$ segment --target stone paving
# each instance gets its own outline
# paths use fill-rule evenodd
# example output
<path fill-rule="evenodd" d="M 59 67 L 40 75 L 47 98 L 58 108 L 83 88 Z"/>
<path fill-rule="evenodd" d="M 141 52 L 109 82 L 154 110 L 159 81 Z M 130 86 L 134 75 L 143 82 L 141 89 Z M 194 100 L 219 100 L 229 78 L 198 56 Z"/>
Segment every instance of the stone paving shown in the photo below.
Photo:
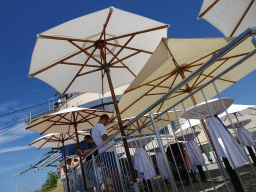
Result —
<path fill-rule="evenodd" d="M 201 191 L 210 192 L 214 191 L 223 192 L 230 191 L 234 191 L 233 185 L 229 179 L 225 182 L 224 182 L 220 172 L 216 164 L 212 164 L 207 166 L 210 174 L 213 179 L 213 182 L 215 186 L 215 190 L 212 183 L 210 180 L 203 182 L 198 182 L 198 181 L 187 184 L 186 181 L 183 181 L 184 189 L 180 182 L 176 182 L 177 187 L 179 192 L 180 191 L 192 192 L 194 191 L 198 192 Z M 240 175 L 240 177 L 242 181 L 247 192 L 256 192 L 256 175 L 254 174 L 252 169 L 248 164 L 244 166 L 237 169 Z M 171 188 L 170 184 L 169 184 L 165 186 L 163 182 L 160 184 L 161 186 L 161 191 L 172 191 Z M 155 191 L 160 191 L 159 189 L 159 184 L 158 187 L 156 183 L 155 182 L 154 187 Z M 209 178 L 209 175 L 205 172 L 206 173 L 206 177 Z M 205 168 L 204 167 L 204 171 L 206 171 Z M 256 168 L 256 166 L 253 167 Z"/>

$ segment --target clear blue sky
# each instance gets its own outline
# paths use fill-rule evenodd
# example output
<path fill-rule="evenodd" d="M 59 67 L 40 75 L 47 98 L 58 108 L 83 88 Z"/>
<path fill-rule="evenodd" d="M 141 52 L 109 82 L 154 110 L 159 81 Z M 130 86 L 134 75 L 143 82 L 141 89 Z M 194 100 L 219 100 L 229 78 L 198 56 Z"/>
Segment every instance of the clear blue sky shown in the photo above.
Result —
<path fill-rule="evenodd" d="M 0 17 L 1 21 L 0 32 L 0 77 L 1 81 L 0 86 L 1 93 L 0 110 L 0 115 L 9 112 L 36 104 L 44 102 L 50 99 L 56 91 L 46 84 L 35 78 L 28 78 L 28 74 L 31 56 L 36 40 L 36 35 L 53 27 L 69 20 L 112 6 L 156 20 L 170 25 L 168 32 L 168 38 L 222 37 L 223 35 L 207 22 L 203 20 L 197 20 L 197 16 L 201 8 L 202 0 L 195 1 L 153 0 L 65 0 L 28 0 L 24 1 L 16 0 L 0 0 Z M 18 191 L 28 191 L 40 188 L 46 177 L 47 171 L 52 169 L 46 169 L 36 172 L 30 171 L 21 176 L 14 178 L 12 177 L 26 168 L 41 155 L 49 150 L 47 149 L 37 150 L 31 147 L 27 147 L 30 142 L 39 137 L 37 133 L 30 131 L 17 137 L 17 132 L 0 137 L 0 192 L 14 191 L 18 182 Z M 256 104 L 255 96 L 255 71 L 222 93 L 222 96 L 231 96 L 235 98 L 235 103 L 244 104 Z M 22 117 L 27 114 L 24 112 L 0 118 L 0 125 Z M 9 140 L 1 144 L 2 140 Z M 0 136 L 5 133 L 0 131 Z M 22 126 L 21 123 L 15 126 Z M 20 133 L 24 129 L 19 129 Z"/>

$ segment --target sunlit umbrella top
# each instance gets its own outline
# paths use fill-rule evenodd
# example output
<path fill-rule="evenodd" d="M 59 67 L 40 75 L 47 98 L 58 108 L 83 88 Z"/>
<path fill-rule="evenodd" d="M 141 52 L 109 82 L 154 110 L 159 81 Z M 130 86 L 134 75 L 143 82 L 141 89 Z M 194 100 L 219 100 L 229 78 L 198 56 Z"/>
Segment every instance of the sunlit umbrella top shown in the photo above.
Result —
<path fill-rule="evenodd" d="M 61 134 L 55 133 L 53 134 L 48 134 L 37 139 L 30 143 L 29 145 L 36 147 L 38 149 L 43 148 L 47 148 L 51 147 L 54 148 L 54 147 L 58 148 L 63 146 L 64 143 L 64 146 L 72 144 L 77 143 L 75 133 L 65 133 Z M 85 135 L 89 135 L 89 132 L 87 131 L 78 131 L 78 137 L 81 142 L 83 140 Z"/>
<path fill-rule="evenodd" d="M 112 112 L 83 108 L 75 107 L 71 107 L 43 117 L 38 120 L 34 122 L 26 128 L 37 132 L 41 134 L 46 133 L 71 133 L 75 132 L 74 124 L 78 125 L 77 126 L 77 130 L 87 130 L 93 128 L 94 125 L 98 122 L 101 115 L 106 114 L 110 116 L 112 115 Z"/>
<path fill-rule="evenodd" d="M 55 88 L 61 93 L 86 92 L 95 92 L 103 94 L 109 90 L 108 82 L 104 71 L 105 67 L 103 59 L 105 60 L 111 72 L 111 77 L 114 87 L 118 87 L 130 83 L 140 71 L 155 49 L 162 38 L 167 36 L 167 29 L 169 25 L 118 9 L 112 7 L 71 20 L 39 34 L 37 40 L 33 53 L 30 66 L 29 77 L 35 77 L 45 82 Z M 101 47 L 107 58 L 102 58 Z"/>

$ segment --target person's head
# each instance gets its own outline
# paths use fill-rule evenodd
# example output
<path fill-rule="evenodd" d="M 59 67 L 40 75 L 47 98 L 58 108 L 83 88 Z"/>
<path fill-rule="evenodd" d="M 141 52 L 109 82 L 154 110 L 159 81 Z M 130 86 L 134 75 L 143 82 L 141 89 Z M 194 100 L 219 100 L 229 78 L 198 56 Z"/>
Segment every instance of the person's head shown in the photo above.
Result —
<path fill-rule="evenodd" d="M 91 136 L 92 135 L 87 135 L 84 137 L 84 142 L 85 140 L 86 144 L 94 142 L 93 141 L 93 140 Z"/>
<path fill-rule="evenodd" d="M 66 160 L 68 165 L 71 165 L 71 159 L 70 158 Z"/>
<path fill-rule="evenodd" d="M 110 118 L 109 117 L 107 114 L 104 114 L 101 116 L 100 117 L 99 123 L 103 124 L 105 127 L 107 125 Z"/>

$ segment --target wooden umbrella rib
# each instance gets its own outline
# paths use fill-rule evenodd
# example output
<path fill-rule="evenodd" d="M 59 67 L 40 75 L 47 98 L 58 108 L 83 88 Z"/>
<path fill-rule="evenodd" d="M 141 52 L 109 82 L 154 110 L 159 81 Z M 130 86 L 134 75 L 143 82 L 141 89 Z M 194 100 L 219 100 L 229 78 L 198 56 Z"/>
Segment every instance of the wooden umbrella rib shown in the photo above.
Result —
<path fill-rule="evenodd" d="M 102 70 L 101 68 L 99 69 L 97 69 L 83 73 L 82 73 L 76 76 L 78 77 L 92 73 Z"/>
<path fill-rule="evenodd" d="M 107 50 L 120 62 L 124 67 L 125 69 L 126 67 L 128 71 L 133 75 L 134 75 L 135 78 L 136 76 L 129 68 L 129 67 L 124 64 L 112 51 L 106 47 Z M 118 66 L 112 66 L 114 65 L 113 63 L 111 67 L 114 68 Z"/>
<path fill-rule="evenodd" d="M 60 37 L 45 35 L 40 34 L 37 36 L 43 38 L 47 39 L 62 40 L 71 41 L 86 42 L 90 43 L 94 43 L 97 41 L 88 40 L 84 39 L 80 39 L 67 37 Z"/>
<path fill-rule="evenodd" d="M 136 52 L 134 53 L 133 53 L 121 59 L 120 60 L 113 63 L 110 65 L 112 66 L 120 62 L 121 61 L 123 61 L 138 54 L 141 52 Z"/>
<path fill-rule="evenodd" d="M 220 51 L 220 50 L 224 47 L 220 48 L 202 57 L 198 59 L 187 65 L 187 66 L 191 66 L 192 64 L 196 63 L 201 60 L 206 58 L 207 57 L 211 56 L 211 57 L 216 54 L 216 52 Z"/>
<path fill-rule="evenodd" d="M 137 99 L 131 104 L 124 109 L 124 110 L 120 112 L 120 115 L 133 105 L 136 103 L 142 98 L 154 89 L 156 88 L 154 87 L 152 88 Z M 165 81 L 173 75 L 173 73 L 170 74 L 170 75 L 165 78 L 160 82 L 156 85 L 159 85 L 163 82 Z M 116 118 L 115 116 L 113 119 Z"/>
<path fill-rule="evenodd" d="M 155 85 L 147 83 L 144 85 L 149 86 L 160 88 L 164 88 L 169 89 L 169 88 L 170 87 L 166 86 Z"/>
<path fill-rule="evenodd" d="M 33 127 L 43 123 L 50 120 L 51 119 L 56 117 L 56 115 L 52 116 L 48 117 L 50 118 L 44 120 L 40 122 L 25 128 L 26 129 L 31 129 Z"/>
<path fill-rule="evenodd" d="M 126 44 L 127 46 L 129 42 L 134 38 L 136 34 L 135 34 L 131 35 L 131 36 L 120 50 L 116 53 L 116 58 L 123 50 L 125 46 L 126 48 Z M 111 64 L 112 62 L 115 58 L 114 56 L 108 63 Z"/>
<path fill-rule="evenodd" d="M 155 30 L 164 29 L 162 28 L 167 28 L 170 26 L 168 25 L 164 25 L 162 26 L 153 28 L 145 30 L 140 31 L 127 34 L 111 38 L 105 40 L 108 41 L 114 40 L 116 39 L 123 38 L 134 35 L 139 34 L 150 32 Z"/>
<path fill-rule="evenodd" d="M 140 49 L 132 48 L 134 47 L 129 47 L 117 44 L 106 42 L 107 45 L 110 45 L 123 48 L 124 47 L 126 49 L 137 51 L 150 54 L 153 54 L 153 52 L 148 51 Z"/>
<path fill-rule="evenodd" d="M 214 6 L 219 0 L 215 0 L 209 7 L 198 16 L 198 20 L 199 19 L 202 17 Z"/>
<path fill-rule="evenodd" d="M 93 55 L 89 53 L 85 50 L 83 49 L 75 43 L 73 41 L 69 41 L 70 43 L 79 49 L 88 56 L 95 60 L 95 61 L 101 65 L 102 65 L 101 62 L 96 59 Z"/>
<path fill-rule="evenodd" d="M 230 35 L 230 37 L 232 37 L 240 25 L 243 20 L 250 9 L 253 4 L 255 0 L 251 0 L 251 1 L 247 8 L 243 14 L 239 21 Z"/>
<path fill-rule="evenodd" d="M 62 94 L 65 94 L 70 87 L 73 83 L 79 74 L 85 66 L 83 66 L 82 66 L 80 70 L 78 72 L 74 77 L 70 83 Z M 89 56 L 85 62 L 84 64 L 86 65 L 89 60 L 91 57 Z M 98 48 L 95 47 L 91 54 L 93 54 L 96 50 Z"/>
<path fill-rule="evenodd" d="M 63 59 L 61 59 L 61 60 L 54 63 L 36 72 L 29 75 L 29 77 L 33 77 L 38 74 L 44 72 L 44 71 L 49 69 L 53 67 L 58 64 L 60 64 L 60 63 L 65 61 L 81 53 L 82 53 L 81 49 L 80 51 L 74 53 L 68 56 Z M 93 44 L 92 46 L 90 46 L 82 50 L 86 50 L 94 46 Z"/>
<path fill-rule="evenodd" d="M 104 27 L 99 39 L 101 39 L 104 33 L 103 33 L 107 26 L 111 16 L 113 12 L 113 8 L 111 6 L 107 17 L 107 18 L 105 22 Z"/>
<path fill-rule="evenodd" d="M 39 149 L 45 145 L 52 137 L 52 136 L 42 144 L 38 149 Z"/>
<path fill-rule="evenodd" d="M 173 71 L 171 72 L 159 77 L 148 82 L 140 85 L 134 88 L 124 92 L 125 94 L 132 91 L 137 89 L 148 84 L 149 83 L 151 83 L 160 79 L 164 78 L 164 77 L 168 76 L 168 78 L 172 76 L 174 74 L 178 72 L 175 71 Z M 157 85 L 159 85 L 158 83 Z"/>
<path fill-rule="evenodd" d="M 63 62 L 58 63 L 60 64 L 71 65 L 80 66 L 93 67 L 98 68 L 102 66 L 97 65 L 93 65 L 87 64 L 87 65 L 79 63 Z"/>
<path fill-rule="evenodd" d="M 50 129 L 50 128 L 56 124 L 57 123 L 54 123 L 46 129 L 42 132 L 41 131 L 40 135 L 44 133 Z M 59 120 L 63 119 L 62 118 L 61 114 Z M 62 116 L 65 116 L 69 113 L 67 113 Z"/>

